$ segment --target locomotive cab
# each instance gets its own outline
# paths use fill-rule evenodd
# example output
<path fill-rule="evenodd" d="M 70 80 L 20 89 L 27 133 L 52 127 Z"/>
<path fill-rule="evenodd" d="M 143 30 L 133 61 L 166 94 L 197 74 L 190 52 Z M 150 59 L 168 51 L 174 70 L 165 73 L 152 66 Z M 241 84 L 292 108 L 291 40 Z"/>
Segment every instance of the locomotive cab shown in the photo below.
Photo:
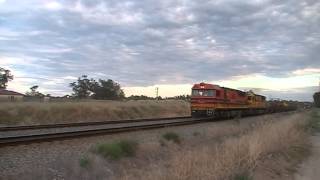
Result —
<path fill-rule="evenodd" d="M 191 110 L 192 116 L 214 116 L 215 112 L 215 105 L 214 107 L 215 102 L 223 100 L 222 91 L 223 91 L 219 86 L 211 84 L 201 83 L 199 84 L 195 84 L 192 89 L 191 98 Z"/>
<path fill-rule="evenodd" d="M 224 117 L 228 118 L 235 117 L 239 117 L 243 115 L 250 114 L 258 114 L 263 112 L 266 107 L 265 102 L 265 97 L 260 95 L 255 94 L 251 91 L 252 92 L 246 92 L 239 90 L 220 86 L 212 84 L 200 83 L 196 84 L 192 87 L 191 100 L 191 110 L 192 116 L 205 116 Z"/>

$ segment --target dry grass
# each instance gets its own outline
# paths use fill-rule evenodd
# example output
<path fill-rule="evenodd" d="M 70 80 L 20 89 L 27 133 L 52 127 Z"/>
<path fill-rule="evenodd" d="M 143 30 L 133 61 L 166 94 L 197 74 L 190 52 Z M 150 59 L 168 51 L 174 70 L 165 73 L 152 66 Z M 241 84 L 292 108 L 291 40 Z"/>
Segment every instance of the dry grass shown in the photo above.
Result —
<path fill-rule="evenodd" d="M 309 126 L 308 117 L 306 113 L 297 113 L 283 116 L 271 115 L 264 118 L 258 117 L 248 122 L 225 121 L 221 125 L 211 124 L 202 131 L 198 131 L 196 136 L 192 131 L 188 137 L 186 134 L 176 132 L 172 129 L 170 132 L 179 134 L 183 141 L 179 144 L 170 141 L 166 141 L 164 146 L 160 145 L 163 133 L 158 133 L 158 139 L 151 141 L 138 140 L 139 146 L 134 157 L 124 157 L 116 161 L 105 158 L 98 154 L 89 151 L 84 152 L 85 156 L 79 156 L 74 162 L 71 160 L 60 160 L 56 167 L 63 168 L 68 174 L 61 174 L 61 178 L 66 177 L 69 179 L 114 179 L 147 180 L 151 179 L 156 180 L 192 180 L 196 179 L 207 180 L 223 180 L 228 179 L 241 180 L 250 180 L 254 174 L 256 170 L 266 157 L 276 154 L 287 154 L 287 158 L 296 158 L 293 156 L 300 156 L 299 151 L 292 151 L 292 149 L 302 149 L 305 147 L 308 134 L 306 126 Z M 40 179 L 55 179 L 49 174 L 43 174 Z M 35 175 L 30 175 L 31 179 L 35 179 Z M 279 117 L 277 120 L 273 117 Z"/>
<path fill-rule="evenodd" d="M 181 116 L 186 116 L 190 115 L 189 102 L 175 100 L 161 101 L 148 100 L 144 101 L 129 101 L 125 102 L 113 101 L 102 101 L 80 102 L 67 102 L 45 103 L 35 102 L 13 103 L 0 103 L 0 124 L 8 124 L 12 125 L 17 124 L 37 124 L 60 123 L 74 122 L 93 121 L 115 120 L 122 119 L 149 118 Z"/>
<path fill-rule="evenodd" d="M 259 162 L 259 160 L 268 154 L 276 152 L 281 152 L 285 153 L 292 147 L 303 146 L 307 135 L 303 127 L 307 124 L 307 120 L 301 116 L 294 116 L 290 119 L 278 121 L 271 121 L 259 124 L 254 130 L 239 136 L 226 139 L 226 140 L 218 144 L 211 144 L 209 143 L 200 145 L 196 147 L 185 147 L 171 151 L 168 157 L 166 165 L 154 165 L 149 169 L 144 169 L 139 172 L 132 173 L 127 171 L 123 173 L 120 179 L 135 179 L 136 174 L 147 179 L 151 178 L 160 180 L 164 179 L 181 180 L 206 179 L 210 180 L 233 179 L 250 179 L 253 171 Z"/>
<path fill-rule="evenodd" d="M 220 141 L 216 141 L 216 136 L 222 136 L 223 132 L 220 131 L 213 135 L 209 134 L 214 131 L 208 128 L 206 133 L 203 132 L 196 136 L 192 136 L 178 144 L 172 142 L 164 146 L 156 142 L 142 143 L 137 153 L 136 157 L 129 159 L 124 159 L 115 163 L 107 160 L 101 161 L 94 157 L 91 159 L 96 159 L 92 168 L 81 172 L 77 172 L 68 176 L 72 179 L 79 179 L 84 174 L 89 177 L 94 177 L 97 179 L 133 179 L 176 180 L 192 180 L 196 179 L 207 180 L 220 180 L 224 179 L 247 180 L 252 179 L 253 173 L 255 169 L 263 159 L 271 154 L 278 153 L 288 154 L 288 157 L 292 157 L 292 148 L 302 149 L 306 144 L 306 138 L 308 134 L 305 127 L 308 126 L 308 118 L 304 113 L 289 115 L 280 119 L 273 119 L 260 122 L 250 126 L 234 125 L 226 129 L 224 138 L 219 137 Z M 163 138 L 159 135 L 159 139 Z"/>

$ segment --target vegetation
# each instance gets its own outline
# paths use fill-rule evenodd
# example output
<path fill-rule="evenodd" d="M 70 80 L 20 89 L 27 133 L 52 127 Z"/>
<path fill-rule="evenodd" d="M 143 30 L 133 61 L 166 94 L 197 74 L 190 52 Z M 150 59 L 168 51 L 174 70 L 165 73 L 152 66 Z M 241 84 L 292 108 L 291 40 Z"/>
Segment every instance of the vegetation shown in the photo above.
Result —
<path fill-rule="evenodd" d="M 0 107 L 0 124 L 8 124 L 12 125 L 17 124 L 23 125 L 40 124 L 66 123 L 77 122 L 103 121 L 112 120 L 130 119 L 149 118 L 161 118 L 165 117 L 188 116 L 190 112 L 189 104 L 187 102 L 174 100 L 158 101 L 153 100 L 139 101 L 129 101 L 125 102 L 117 101 L 102 101 L 90 100 L 92 101 L 62 102 L 52 102 L 48 103 L 34 102 L 10 103 L 3 103 Z"/>
<path fill-rule="evenodd" d="M 198 132 L 193 132 L 193 136 L 199 136 L 201 134 Z"/>
<path fill-rule="evenodd" d="M 147 170 L 145 175 L 154 179 L 167 179 L 159 176 L 165 174 L 170 179 L 236 179 L 241 180 L 252 179 L 252 174 L 257 165 L 259 160 L 271 153 L 280 152 L 286 153 L 293 147 L 305 147 L 305 140 L 306 134 L 300 126 L 307 126 L 307 121 L 300 116 L 296 116 L 292 118 L 279 121 L 272 121 L 265 123 L 258 124 L 253 130 L 238 136 L 233 136 L 216 145 L 212 144 L 209 139 L 205 144 L 196 146 L 192 149 L 185 147 L 173 152 L 168 160 L 167 159 L 169 165 L 167 171 L 162 173 L 157 173 L 158 169 Z"/>
<path fill-rule="evenodd" d="M 320 110 L 316 109 L 313 109 L 311 113 L 311 116 L 309 122 L 309 127 L 311 128 L 312 132 L 320 132 Z"/>
<path fill-rule="evenodd" d="M 10 70 L 5 69 L 1 67 L 0 68 L 0 89 L 6 89 L 7 85 L 8 82 L 12 80 L 13 80 L 13 76 L 10 71 Z"/>
<path fill-rule="evenodd" d="M 316 94 L 315 92 L 313 96 L 314 100 L 314 103 L 316 107 L 320 107 L 320 92 L 316 92 Z"/>
<path fill-rule="evenodd" d="M 28 96 L 39 97 L 44 97 L 45 95 L 36 90 L 40 87 L 37 85 L 36 85 L 31 87 L 29 92 L 26 92 L 27 97 Z"/>
<path fill-rule="evenodd" d="M 173 99 L 180 100 L 190 101 L 191 100 L 191 96 L 189 95 L 181 95 L 173 97 Z"/>
<path fill-rule="evenodd" d="M 90 79 L 85 75 L 81 76 L 83 77 L 79 77 L 77 81 L 70 84 L 74 93 L 73 96 L 77 98 L 87 98 L 92 97 L 93 99 L 104 100 L 113 100 L 122 99 L 125 97 L 124 93 L 119 84 L 110 79 L 106 80 L 99 79 L 98 81 L 94 80 L 95 79 Z"/>
<path fill-rule="evenodd" d="M 154 99 L 161 100 L 179 100 L 190 101 L 191 98 L 190 95 L 182 95 L 171 97 L 167 97 L 163 98 L 160 96 L 156 97 L 156 98 L 143 95 L 132 95 L 126 98 L 129 100 L 156 100 Z"/>
<path fill-rule="evenodd" d="M 87 168 L 89 166 L 90 162 L 89 158 L 86 156 L 82 156 L 84 157 L 81 157 L 79 161 L 80 167 L 85 168 Z"/>
<path fill-rule="evenodd" d="M 241 124 L 237 124 L 231 121 L 227 121 L 210 126 L 201 127 L 201 136 L 189 136 L 188 133 L 194 132 L 194 127 L 185 127 L 179 128 L 182 132 L 186 132 L 184 128 L 189 128 L 186 134 L 178 134 L 182 137 L 191 139 L 186 139 L 183 144 L 176 146 L 165 146 L 163 147 L 152 138 L 148 141 L 142 140 L 144 143 L 139 144 L 139 148 L 132 148 L 128 151 L 122 149 L 127 149 L 117 141 L 96 145 L 93 149 L 94 154 L 90 154 L 95 158 L 90 159 L 90 168 L 75 170 L 74 165 L 67 165 L 62 169 L 66 169 L 68 179 L 80 179 L 83 177 L 95 177 L 95 179 L 104 179 L 106 176 L 109 179 L 146 179 L 161 180 L 166 179 L 170 180 L 177 179 L 199 179 L 222 180 L 220 179 L 244 180 L 261 179 L 262 176 L 269 180 L 275 176 L 280 178 L 285 176 L 286 179 L 294 170 L 292 164 L 297 165 L 295 159 L 304 156 L 308 145 L 307 136 L 308 114 L 303 112 L 283 116 L 275 114 L 248 120 L 243 120 Z M 126 159 L 122 161 L 107 161 L 110 159 L 119 159 L 129 156 L 127 154 L 134 154 L 136 158 Z M 162 136 L 158 141 L 167 141 Z M 154 131 L 153 136 L 156 137 L 158 133 Z M 135 152 L 133 153 L 122 153 L 124 152 Z M 146 136 L 151 134 L 147 133 Z"/>
<path fill-rule="evenodd" d="M 168 132 L 164 134 L 163 135 L 162 137 L 168 141 L 171 141 L 175 143 L 179 144 L 181 143 L 181 139 L 179 135 L 176 133 L 172 132 Z"/>
<path fill-rule="evenodd" d="M 126 99 L 131 100 L 152 100 L 156 98 L 146 96 L 144 95 L 132 95 L 130 96 Z"/>
<path fill-rule="evenodd" d="M 138 145 L 136 141 L 128 140 L 122 140 L 116 142 L 105 144 L 98 144 L 95 149 L 96 153 L 100 154 L 101 155 L 105 158 L 109 158 L 113 160 L 117 160 L 123 157 L 129 157 L 134 156 Z"/>
<path fill-rule="evenodd" d="M 307 144 L 306 138 L 308 134 L 304 127 L 308 126 L 308 120 L 304 113 L 286 116 L 275 120 L 262 120 L 252 126 L 250 122 L 247 127 L 240 129 L 239 128 L 229 131 L 221 131 L 224 135 L 219 142 L 212 134 L 216 128 L 211 126 L 212 130 L 207 129 L 202 136 L 192 138 L 199 138 L 199 141 L 187 141 L 178 147 L 166 146 L 159 148 L 161 145 L 157 143 L 150 144 L 146 143 L 139 145 L 139 152 L 135 153 L 137 158 L 126 161 L 117 162 L 114 169 L 109 169 L 102 177 L 109 175 L 110 179 L 152 179 L 156 180 L 169 179 L 207 179 L 218 180 L 222 179 L 243 180 L 261 179 L 256 177 L 256 168 L 269 169 L 268 171 L 275 169 L 282 174 L 287 174 L 288 171 L 293 172 L 282 165 L 291 164 L 296 158 L 305 155 Z M 100 147 L 100 154 L 104 157 L 118 159 L 125 156 L 120 153 L 121 151 L 117 143 L 111 143 Z M 170 140 L 180 137 L 175 133 L 169 132 L 164 134 L 160 140 Z M 276 157 L 280 165 L 273 163 Z M 273 162 L 269 164 L 263 164 L 267 161 Z M 264 170 L 261 175 L 266 175 Z M 283 156 L 282 160 L 277 156 Z M 95 167 L 99 168 L 99 164 Z M 238 124 L 235 128 L 240 126 Z M 258 164 L 263 166 L 257 166 Z"/>
<path fill-rule="evenodd" d="M 252 180 L 252 177 L 246 172 L 247 173 L 240 174 L 235 176 L 234 180 Z"/>

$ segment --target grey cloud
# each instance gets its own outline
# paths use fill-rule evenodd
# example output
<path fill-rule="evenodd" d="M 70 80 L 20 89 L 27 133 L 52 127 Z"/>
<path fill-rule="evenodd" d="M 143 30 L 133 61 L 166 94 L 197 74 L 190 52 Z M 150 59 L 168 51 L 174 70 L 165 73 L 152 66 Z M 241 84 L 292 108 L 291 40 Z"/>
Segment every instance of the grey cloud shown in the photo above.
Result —
<path fill-rule="evenodd" d="M 292 71 L 309 67 L 319 68 L 320 30 L 320 2 L 311 0 L 293 0 L 277 1 L 273 0 L 259 1 L 238 1 L 234 0 L 216 1 L 153 1 L 149 0 L 107 1 L 98 0 L 92 1 L 73 1 L 66 2 L 60 1 L 62 8 L 54 11 L 44 8 L 43 1 L 34 1 L 19 3 L 8 1 L 0 6 L 0 25 L 6 28 L 8 33 L 16 34 L 13 39 L 9 41 L 7 36 L 0 34 L 0 56 L 14 56 L 21 54 L 38 59 L 37 66 L 29 65 L 14 65 L 21 70 L 31 72 L 36 76 L 56 77 L 90 75 L 97 73 L 103 73 L 107 76 L 102 78 L 112 78 L 127 86 L 142 86 L 165 83 L 171 84 L 180 83 L 192 83 L 203 80 L 209 81 L 227 79 L 233 76 L 258 73 L 273 77 L 279 77 L 288 76 Z M 46 68 L 42 71 L 41 66 Z"/>
<path fill-rule="evenodd" d="M 274 99 L 289 100 L 306 101 L 313 102 L 313 94 L 319 90 L 319 87 L 315 86 L 306 86 L 308 87 L 295 88 L 284 90 L 273 90 L 260 88 L 248 87 L 239 87 L 239 89 L 241 89 L 245 91 L 247 91 L 251 90 L 256 93 L 259 94 L 266 96 L 268 100 Z"/>

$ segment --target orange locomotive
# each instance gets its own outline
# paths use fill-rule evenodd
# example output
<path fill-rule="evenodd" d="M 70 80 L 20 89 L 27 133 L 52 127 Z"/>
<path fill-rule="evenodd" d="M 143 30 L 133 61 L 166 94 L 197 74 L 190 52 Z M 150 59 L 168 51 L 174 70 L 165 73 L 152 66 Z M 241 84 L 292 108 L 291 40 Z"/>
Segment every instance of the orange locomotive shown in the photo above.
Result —
<path fill-rule="evenodd" d="M 234 89 L 223 87 L 216 85 L 204 83 L 196 84 L 192 87 L 191 104 L 191 110 L 192 116 L 202 116 L 227 117 L 234 117 L 239 116 L 261 114 L 266 112 L 267 107 L 266 100 L 265 96 L 258 95 L 253 93 L 252 91 L 246 92 Z"/>

